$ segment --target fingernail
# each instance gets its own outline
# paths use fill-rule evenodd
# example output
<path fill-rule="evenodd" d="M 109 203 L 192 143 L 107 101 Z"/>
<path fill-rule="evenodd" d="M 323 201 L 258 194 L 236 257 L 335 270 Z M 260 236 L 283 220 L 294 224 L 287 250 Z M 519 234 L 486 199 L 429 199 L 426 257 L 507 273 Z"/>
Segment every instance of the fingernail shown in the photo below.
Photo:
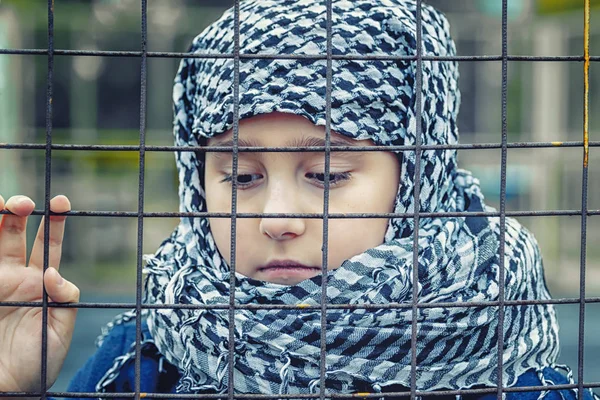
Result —
<path fill-rule="evenodd" d="M 25 202 L 30 202 L 34 204 L 34 206 L 35 208 L 35 204 L 32 200 L 25 196 L 20 196 L 16 199 L 16 203 L 19 204 L 23 204 Z"/>

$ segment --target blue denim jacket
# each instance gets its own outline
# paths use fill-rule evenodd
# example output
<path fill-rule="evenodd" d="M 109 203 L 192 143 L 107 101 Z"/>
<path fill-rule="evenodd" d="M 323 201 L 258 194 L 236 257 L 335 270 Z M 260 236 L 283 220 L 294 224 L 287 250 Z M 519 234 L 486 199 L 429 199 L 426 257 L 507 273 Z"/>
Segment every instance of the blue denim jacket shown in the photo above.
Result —
<path fill-rule="evenodd" d="M 115 326 L 97 351 L 78 372 L 69 386 L 69 392 L 96 392 L 96 385 L 106 374 L 113 364 L 115 358 L 127 353 L 131 345 L 135 340 L 135 324 L 129 323 Z M 144 344 L 141 350 L 140 391 L 144 393 L 175 393 L 176 386 L 179 379 L 179 373 L 176 367 L 166 362 L 153 344 Z M 121 392 L 130 393 L 135 391 L 135 362 L 132 358 L 120 371 L 118 375 L 107 388 L 109 392 Z M 537 386 L 544 386 L 537 371 L 531 370 L 521 376 L 517 382 L 516 387 Z M 546 368 L 542 372 L 545 382 L 552 382 L 557 385 L 570 383 L 568 379 L 556 369 Z M 529 392 L 506 392 L 505 400 L 537 400 L 540 391 Z M 574 390 L 555 390 L 545 399 L 550 400 L 578 400 Z M 463 396 L 463 400 L 493 400 L 497 398 L 496 393 L 480 395 L 469 395 Z M 432 396 L 430 400 L 455 400 L 455 396 Z M 591 391 L 585 391 L 584 400 L 595 400 Z M 149 337 L 148 327 L 144 325 L 142 329 L 144 336 Z M 405 387 L 392 388 L 394 392 L 407 391 Z"/>

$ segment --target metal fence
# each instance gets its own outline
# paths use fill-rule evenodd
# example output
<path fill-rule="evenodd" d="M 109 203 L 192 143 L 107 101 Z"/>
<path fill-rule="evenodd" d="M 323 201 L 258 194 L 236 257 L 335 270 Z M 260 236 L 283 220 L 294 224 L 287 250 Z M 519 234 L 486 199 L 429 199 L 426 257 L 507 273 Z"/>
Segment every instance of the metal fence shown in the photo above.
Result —
<path fill-rule="evenodd" d="M 114 221 L 118 218 L 136 219 L 136 250 L 135 301 L 115 303 L 90 301 L 73 304 L 50 304 L 45 297 L 43 303 L 5 302 L 2 307 L 41 307 L 43 311 L 41 393 L 5 393 L 4 396 L 79 397 L 99 397 L 98 393 L 49 392 L 46 387 L 47 341 L 47 307 L 76 307 L 82 309 L 136 309 L 138 317 L 142 310 L 160 306 L 142 304 L 142 260 L 145 222 L 152 219 L 171 218 L 186 216 L 231 218 L 232 224 L 232 238 L 236 237 L 236 218 L 319 218 L 323 220 L 323 243 L 328 243 L 328 220 L 340 218 L 373 218 L 412 217 L 417 227 L 421 218 L 439 217 L 441 213 L 422 213 L 417 209 L 410 215 L 394 214 L 342 215 L 329 213 L 329 159 L 331 151 L 330 138 L 332 64 L 334 60 L 370 60 L 411 61 L 417 64 L 416 86 L 421 86 L 421 68 L 423 60 L 442 61 L 456 60 L 462 63 L 498 63 L 502 66 L 496 78 L 501 85 L 501 141 L 489 143 L 467 143 L 443 146 L 425 146 L 418 142 L 415 146 L 373 147 L 374 150 L 413 151 L 418 159 L 424 149 L 453 149 L 473 151 L 495 150 L 500 153 L 499 212 L 456 213 L 455 216 L 487 216 L 500 218 L 500 260 L 504 261 L 505 217 L 580 217 L 579 231 L 580 239 L 578 295 L 547 300 L 508 301 L 504 299 L 504 268 L 500 268 L 500 300 L 496 302 L 429 304 L 418 303 L 417 284 L 413 285 L 413 302 L 409 304 L 393 304 L 388 307 L 409 308 L 415 316 L 423 309 L 435 307 L 465 307 L 486 306 L 499 308 L 498 335 L 502 337 L 504 308 L 540 304 L 572 305 L 578 308 L 577 384 L 557 385 L 553 389 L 577 388 L 581 394 L 584 388 L 600 388 L 600 378 L 585 382 L 584 375 L 585 346 L 586 306 L 600 303 L 600 297 L 586 297 L 586 275 L 589 223 L 592 218 L 600 216 L 600 210 L 588 207 L 589 189 L 595 185 L 589 180 L 590 150 L 600 147 L 600 141 L 590 140 L 589 130 L 590 108 L 590 69 L 592 63 L 600 61 L 600 57 L 590 56 L 590 0 L 585 0 L 583 27 L 583 55 L 555 56 L 510 55 L 508 51 L 508 0 L 501 0 L 501 23 L 500 54 L 445 57 L 423 56 L 421 46 L 417 46 L 417 54 L 413 56 L 363 56 L 333 55 L 331 50 L 332 24 L 332 1 L 327 0 L 327 53 L 321 56 L 301 56 L 313 60 L 326 60 L 328 69 L 326 96 L 327 111 L 326 144 L 325 148 L 246 148 L 235 145 L 231 148 L 190 147 L 185 149 L 167 145 L 151 145 L 147 143 L 148 97 L 148 64 L 150 59 L 174 59 L 205 57 L 225 57 L 233 59 L 235 67 L 234 98 L 239 100 L 239 64 L 249 57 L 237 51 L 232 54 L 210 55 L 148 51 L 148 1 L 141 0 L 141 38 L 139 50 L 72 50 L 55 48 L 55 1 L 47 0 L 47 49 L 8 48 L 0 49 L 0 56 L 42 56 L 47 58 L 45 105 L 45 143 L 0 143 L 4 155 L 11 151 L 40 151 L 44 153 L 44 208 L 33 213 L 48 219 L 51 214 L 49 207 L 52 190 L 52 163 L 61 152 L 119 152 L 136 154 L 138 179 L 137 211 L 70 211 L 69 218 L 83 219 L 97 217 Z M 145 205 L 147 158 L 153 153 L 171 153 L 175 151 L 223 151 L 234 152 L 233 175 L 237 170 L 237 154 L 244 151 L 324 151 L 326 163 L 323 213 L 306 215 L 284 214 L 263 215 L 237 212 L 236 181 L 233 179 L 232 213 L 219 214 L 199 213 L 191 215 L 174 212 L 148 212 Z M 54 142 L 55 72 L 56 60 L 64 56 L 91 57 L 123 57 L 139 61 L 139 136 L 136 144 L 60 144 Z M 583 63 L 581 76 L 584 86 L 583 129 L 580 139 L 565 141 L 509 141 L 508 84 L 509 63 Z M 507 190 L 508 152 L 513 149 L 551 149 L 575 148 L 581 151 L 581 208 L 573 209 L 516 211 L 507 209 Z M 403 396 L 413 398 L 424 395 L 454 395 L 496 393 L 498 400 L 507 392 L 548 390 L 548 387 L 507 388 L 500 385 L 496 388 L 439 391 L 434 393 L 420 393 L 416 387 L 416 377 L 413 373 L 410 391 L 405 393 L 363 394 L 363 397 Z M 193 398 L 197 396 L 140 393 L 140 358 L 141 318 L 136 319 L 137 332 L 136 383 L 135 392 L 105 395 L 101 397 Z M 321 305 L 315 308 L 321 311 L 321 352 L 325 355 L 326 316 L 329 309 L 355 309 L 367 306 L 331 305 L 326 302 L 326 280 L 323 280 Z M 321 372 L 320 393 L 315 395 L 278 395 L 279 398 L 339 398 L 355 396 L 326 394 L 325 377 L 325 357 L 321 357 Z M 229 312 L 229 353 L 234 354 L 233 328 L 235 311 L 244 307 L 236 304 L 233 291 L 229 303 L 216 307 Z M 264 398 L 258 394 L 234 394 L 232 386 L 226 395 L 211 395 L 210 398 Z M 417 4 L 417 42 L 421 43 L 421 0 Z M 239 44 L 239 0 L 234 1 L 236 15 L 235 40 Z M 417 319 L 412 320 L 413 349 L 416 340 Z M 233 382 L 233 357 L 229 357 L 229 382 Z M 323 252 L 323 269 L 327 269 L 328 250 L 326 245 Z M 421 93 L 416 90 L 416 109 L 421 110 Z M 44 269 L 48 267 L 49 246 L 46 241 Z M 502 359 L 496 372 L 501 383 L 503 375 Z M 414 196 L 418 199 L 421 182 L 417 177 Z M 299 308 L 295 306 L 261 306 L 261 308 Z M 412 351 L 412 370 L 416 369 L 417 357 Z M 503 353 L 504 341 L 498 341 L 498 352 Z M 239 117 L 239 103 L 234 103 L 234 114 Z M 238 127 L 237 118 L 233 131 L 237 141 Z M 413 282 L 418 282 L 417 270 L 413 269 Z M 231 254 L 235 255 L 236 242 L 232 240 Z M 415 245 L 413 261 L 417 264 L 417 249 Z M 49 235 L 49 224 L 45 224 L 45 237 Z M 592 360 L 600 360 L 600 354 L 592 354 Z M 271 56 L 278 58 L 298 58 L 298 56 Z M 418 230 L 414 231 L 414 243 L 418 241 Z M 233 274 L 230 285 L 236 285 Z M 235 258 L 230 265 L 235 270 Z M 355 147 L 343 151 L 357 151 Z M 420 177 L 418 169 L 414 176 Z"/>

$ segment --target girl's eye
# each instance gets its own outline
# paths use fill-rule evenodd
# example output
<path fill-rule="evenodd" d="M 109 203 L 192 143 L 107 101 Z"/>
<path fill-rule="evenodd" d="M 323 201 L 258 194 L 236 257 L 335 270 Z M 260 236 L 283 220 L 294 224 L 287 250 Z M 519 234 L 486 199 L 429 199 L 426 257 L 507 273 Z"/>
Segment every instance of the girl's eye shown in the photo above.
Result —
<path fill-rule="evenodd" d="M 257 181 L 262 179 L 262 175 L 258 174 L 238 174 L 236 181 L 238 188 L 242 188 L 249 187 Z M 222 183 L 227 182 L 233 182 L 233 174 L 225 174 L 224 178 L 221 181 Z"/>
<path fill-rule="evenodd" d="M 344 182 L 351 178 L 351 172 L 343 172 L 339 173 L 329 173 L 329 182 L 330 186 L 335 186 Z M 325 178 L 325 173 L 308 173 L 304 176 L 322 186 L 324 186 Z"/>

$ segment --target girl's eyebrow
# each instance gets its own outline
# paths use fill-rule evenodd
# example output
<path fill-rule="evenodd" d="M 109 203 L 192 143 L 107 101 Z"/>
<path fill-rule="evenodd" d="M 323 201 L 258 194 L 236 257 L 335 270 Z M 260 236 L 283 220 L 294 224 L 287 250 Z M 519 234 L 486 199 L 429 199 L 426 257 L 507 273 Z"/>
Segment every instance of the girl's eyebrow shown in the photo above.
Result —
<path fill-rule="evenodd" d="M 311 137 L 303 137 L 299 139 L 295 139 L 285 144 L 283 147 L 297 149 L 295 148 L 320 147 L 326 147 L 326 140 L 323 138 L 315 137 L 309 136 Z M 338 137 L 330 137 L 330 145 L 342 147 L 345 146 L 359 146 L 356 141 L 342 136 Z M 238 147 L 273 147 L 271 146 L 266 146 L 254 140 L 238 138 Z M 215 141 L 207 147 L 233 147 L 234 143 L 234 139 L 230 138 L 222 141 Z"/>
<path fill-rule="evenodd" d="M 326 142 L 324 138 L 309 136 L 305 136 L 301 138 L 296 138 L 286 143 L 280 147 L 294 149 L 301 149 L 309 147 L 326 147 Z M 355 162 L 363 158 L 364 152 L 351 152 L 342 150 L 331 152 L 330 157 L 338 159 L 347 159 Z M 341 136 L 330 137 L 330 142 L 331 146 L 342 146 L 365 147 L 358 144 L 355 140 Z M 270 146 L 253 139 L 246 139 L 238 138 L 238 147 L 256 147 L 275 148 L 275 146 Z M 207 147 L 233 147 L 234 142 L 232 137 L 219 141 L 215 141 Z M 216 160 L 221 159 L 231 160 L 232 152 L 209 152 L 210 156 Z M 240 155 L 245 154 L 249 157 L 262 157 L 265 152 L 253 152 L 251 153 L 240 153 Z M 323 154 L 322 150 L 315 152 L 309 152 L 315 154 Z M 300 154 L 306 154 L 306 152 L 293 152 Z"/>

